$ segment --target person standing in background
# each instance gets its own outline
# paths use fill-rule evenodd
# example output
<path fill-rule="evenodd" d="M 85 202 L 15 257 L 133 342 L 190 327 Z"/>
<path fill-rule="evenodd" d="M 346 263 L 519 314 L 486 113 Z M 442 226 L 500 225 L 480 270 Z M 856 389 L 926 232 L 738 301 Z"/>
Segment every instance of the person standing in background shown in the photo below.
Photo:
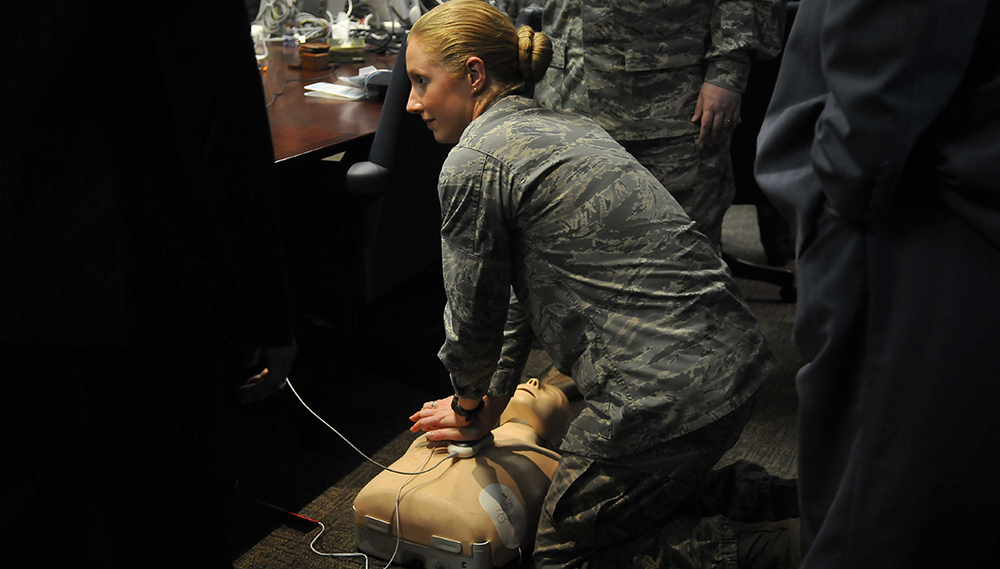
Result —
<path fill-rule="evenodd" d="M 996 0 L 884 2 L 876 0 L 804 0 L 800 5 L 759 139 L 756 175 L 761 188 L 796 228 L 799 293 L 795 339 L 807 363 L 798 373 L 799 419 L 799 484 L 804 567 L 857 569 L 918 566 L 996 567 L 1000 546 L 1000 488 L 995 482 L 1000 445 L 1000 382 L 1000 330 L 1000 44 L 1000 6 Z"/>
<path fill-rule="evenodd" d="M 552 0 L 545 4 L 542 31 L 552 38 L 555 53 L 547 76 L 536 86 L 535 99 L 540 105 L 556 110 L 576 111 L 590 116 L 622 145 L 664 185 L 702 232 L 720 250 L 722 220 L 735 195 L 728 139 L 740 121 L 741 99 L 754 58 L 773 58 L 780 53 L 783 35 L 785 0 L 667 0 L 661 2 L 590 0 Z"/>

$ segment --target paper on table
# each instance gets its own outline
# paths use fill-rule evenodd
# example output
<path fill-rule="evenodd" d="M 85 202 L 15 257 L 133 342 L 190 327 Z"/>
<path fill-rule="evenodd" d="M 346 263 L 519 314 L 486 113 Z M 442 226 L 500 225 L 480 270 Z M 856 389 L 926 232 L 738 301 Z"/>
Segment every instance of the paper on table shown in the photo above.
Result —
<path fill-rule="evenodd" d="M 360 100 L 364 95 L 364 89 L 337 84 L 322 82 L 318 82 L 304 86 L 306 96 L 347 100 Z"/>
<path fill-rule="evenodd" d="M 357 75 L 348 77 L 342 76 L 338 77 L 338 80 L 354 87 L 363 88 L 368 77 L 373 73 L 379 70 L 374 66 L 367 66 L 360 69 L 359 70 Z"/>

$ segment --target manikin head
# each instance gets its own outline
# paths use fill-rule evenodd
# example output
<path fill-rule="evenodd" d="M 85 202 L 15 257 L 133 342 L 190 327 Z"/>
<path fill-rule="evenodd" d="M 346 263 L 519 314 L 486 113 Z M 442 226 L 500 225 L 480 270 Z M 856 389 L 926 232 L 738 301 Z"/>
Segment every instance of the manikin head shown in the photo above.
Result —
<path fill-rule="evenodd" d="M 553 450 L 557 449 L 568 428 L 570 409 L 568 398 L 561 389 L 541 383 L 533 378 L 518 386 L 502 415 L 500 420 L 501 424 L 514 420 L 528 424 Z"/>

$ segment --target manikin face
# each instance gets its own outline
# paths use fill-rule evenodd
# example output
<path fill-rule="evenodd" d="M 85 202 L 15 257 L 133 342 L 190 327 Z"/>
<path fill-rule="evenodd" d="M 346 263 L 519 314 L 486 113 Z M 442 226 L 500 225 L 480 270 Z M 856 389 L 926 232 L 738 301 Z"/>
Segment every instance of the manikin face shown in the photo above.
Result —
<path fill-rule="evenodd" d="M 473 88 L 466 73 L 457 77 L 452 75 L 441 65 L 428 58 L 417 40 L 410 38 L 406 52 L 406 67 L 412 86 L 406 109 L 411 113 L 420 115 L 439 143 L 456 143 L 465 129 L 474 118 Z"/>
<path fill-rule="evenodd" d="M 508 404 L 501 418 L 501 423 L 514 418 L 529 423 L 541 437 L 557 447 L 568 427 L 569 413 L 569 402 L 564 392 L 558 388 L 544 384 L 540 384 L 537 379 L 532 378 L 525 383 L 519 384 L 515 393 Z"/>

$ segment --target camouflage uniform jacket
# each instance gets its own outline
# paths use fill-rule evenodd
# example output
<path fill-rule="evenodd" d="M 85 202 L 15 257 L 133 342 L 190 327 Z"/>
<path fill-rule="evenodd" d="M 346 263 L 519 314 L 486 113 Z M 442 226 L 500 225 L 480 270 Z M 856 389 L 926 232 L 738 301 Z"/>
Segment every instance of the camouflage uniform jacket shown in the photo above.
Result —
<path fill-rule="evenodd" d="M 573 110 L 590 116 L 617 140 L 647 140 L 698 133 L 698 127 L 691 120 L 702 84 L 706 82 L 742 93 L 745 89 L 752 57 L 774 58 L 781 50 L 785 0 L 661 0 L 654 2 L 639 0 L 551 0 L 545 5 L 543 31 L 553 40 L 554 58 L 545 78 L 536 86 L 536 99 L 541 105 L 558 110 Z"/>
<path fill-rule="evenodd" d="M 572 422 L 562 450 L 601 458 L 637 453 L 722 417 L 748 398 L 761 383 L 773 359 L 756 322 L 722 261 L 661 184 L 590 118 L 537 108 L 530 99 L 511 95 L 496 102 L 470 124 L 444 163 L 438 187 L 442 206 L 442 249 L 445 287 L 448 301 L 445 311 L 446 340 L 439 355 L 451 375 L 456 394 L 472 398 L 488 393 L 507 395 L 513 393 L 531 347 L 532 330 L 560 370 L 572 376 L 586 400 L 586 407 Z M 509 306 L 512 289 L 521 303 Z"/>

